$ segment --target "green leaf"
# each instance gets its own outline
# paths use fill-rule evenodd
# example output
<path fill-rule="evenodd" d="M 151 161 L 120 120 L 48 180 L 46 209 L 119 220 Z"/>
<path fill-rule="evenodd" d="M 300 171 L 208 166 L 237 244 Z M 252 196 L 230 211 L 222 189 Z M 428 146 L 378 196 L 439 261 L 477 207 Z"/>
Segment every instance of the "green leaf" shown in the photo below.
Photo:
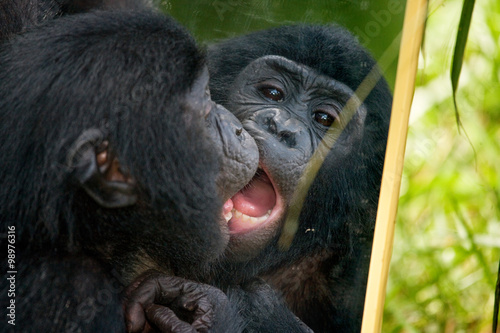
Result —
<path fill-rule="evenodd" d="M 452 93 L 456 119 L 458 128 L 460 129 L 461 123 L 456 100 L 456 92 L 458 87 L 458 83 L 462 67 L 464 52 L 466 45 L 473 11 L 475 2 L 475 0 L 464 0 L 464 4 L 462 10 L 455 46 L 452 63 L 451 72 L 451 79 L 453 92 Z"/>

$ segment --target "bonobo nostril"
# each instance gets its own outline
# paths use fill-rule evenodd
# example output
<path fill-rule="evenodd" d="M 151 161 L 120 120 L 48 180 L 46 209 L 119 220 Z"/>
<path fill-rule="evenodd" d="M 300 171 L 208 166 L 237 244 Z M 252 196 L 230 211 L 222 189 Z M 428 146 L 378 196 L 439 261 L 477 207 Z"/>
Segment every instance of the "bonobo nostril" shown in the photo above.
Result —
<path fill-rule="evenodd" d="M 287 147 L 295 147 L 296 145 L 296 137 L 295 133 L 285 130 L 279 132 L 278 137 L 280 141 L 285 143 L 289 146 Z"/>
<path fill-rule="evenodd" d="M 274 118 L 269 118 L 267 122 L 269 131 L 274 134 L 277 134 L 278 132 L 278 126 Z"/>
<path fill-rule="evenodd" d="M 243 128 L 240 127 L 236 129 L 235 133 L 238 137 L 239 136 L 242 134 Z"/>

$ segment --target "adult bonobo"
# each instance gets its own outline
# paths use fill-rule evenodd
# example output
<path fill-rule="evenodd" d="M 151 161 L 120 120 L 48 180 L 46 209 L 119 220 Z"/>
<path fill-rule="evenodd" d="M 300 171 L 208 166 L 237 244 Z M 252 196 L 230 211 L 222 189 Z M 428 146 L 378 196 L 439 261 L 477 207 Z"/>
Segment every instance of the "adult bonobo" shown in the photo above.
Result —
<path fill-rule="evenodd" d="M 228 227 L 223 215 L 228 215 L 231 207 L 223 203 L 251 179 L 258 165 L 258 153 L 255 143 L 232 114 L 211 102 L 204 55 L 197 48 L 192 37 L 172 19 L 155 13 L 116 11 L 74 15 L 51 20 L 3 43 L 0 52 L 0 146 L 1 163 L 0 214 L 5 236 L 9 230 L 10 270 L 15 281 L 15 296 L 7 291 L 11 286 L 2 287 L 2 305 L 14 307 L 9 328 L 25 332 L 124 332 L 125 328 L 121 289 L 147 269 L 156 269 L 171 277 L 168 290 L 161 295 L 182 313 L 159 318 L 160 329 L 181 332 L 198 330 L 237 331 L 242 327 L 235 311 L 231 311 L 225 295 L 217 289 L 172 276 L 195 277 L 203 273 L 207 264 L 218 258 L 228 243 Z M 128 316 L 143 316 L 141 307 L 128 311 Z M 155 314 L 156 309 L 149 306 L 148 311 Z"/>
<path fill-rule="evenodd" d="M 263 277 L 280 291 L 294 313 L 316 332 L 360 332 L 363 304 L 391 107 L 391 93 L 384 79 L 368 79 L 368 86 L 375 86 L 363 102 L 353 93 L 376 65 L 372 58 L 347 31 L 337 26 L 308 26 L 296 25 L 266 30 L 223 41 L 209 48 L 210 87 L 213 99 L 233 112 L 256 141 L 260 152 L 259 169 L 250 184 L 232 198 L 234 209 L 229 225 L 231 236 L 227 260 L 221 264 L 221 271 L 214 273 L 214 280 L 231 285 L 255 276 Z M 303 205 L 295 192 L 308 163 L 329 129 L 338 125 L 332 134 L 339 137 L 324 157 L 324 162 L 308 190 Z M 286 218 L 296 211 L 300 212 L 297 230 L 288 250 L 282 250 L 278 242 Z M 349 114 L 344 109 L 349 99 L 359 105 Z"/>

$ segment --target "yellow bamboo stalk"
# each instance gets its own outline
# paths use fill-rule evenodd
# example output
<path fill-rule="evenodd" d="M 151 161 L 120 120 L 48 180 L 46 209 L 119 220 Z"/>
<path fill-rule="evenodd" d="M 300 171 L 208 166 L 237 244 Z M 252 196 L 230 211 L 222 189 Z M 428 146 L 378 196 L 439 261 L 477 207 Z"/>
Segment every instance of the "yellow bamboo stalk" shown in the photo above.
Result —
<path fill-rule="evenodd" d="M 407 0 L 396 78 L 396 81 L 384 168 L 371 257 L 361 333 L 375 333 L 381 331 L 387 280 L 393 244 L 395 221 L 399 196 L 410 110 L 413 97 L 418 61 L 419 50 L 421 45 L 427 10 L 427 0 Z"/>

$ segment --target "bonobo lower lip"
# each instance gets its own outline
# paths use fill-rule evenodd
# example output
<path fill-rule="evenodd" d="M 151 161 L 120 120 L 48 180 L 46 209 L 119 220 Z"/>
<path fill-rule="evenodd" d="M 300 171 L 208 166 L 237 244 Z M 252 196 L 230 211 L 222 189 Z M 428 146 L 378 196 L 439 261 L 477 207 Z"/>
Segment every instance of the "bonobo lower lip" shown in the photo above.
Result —
<path fill-rule="evenodd" d="M 259 168 L 250 182 L 230 199 L 224 204 L 224 216 L 228 222 L 228 225 L 231 235 L 244 234 L 261 228 L 280 217 L 282 210 L 282 201 L 272 181 L 264 169 Z"/>

